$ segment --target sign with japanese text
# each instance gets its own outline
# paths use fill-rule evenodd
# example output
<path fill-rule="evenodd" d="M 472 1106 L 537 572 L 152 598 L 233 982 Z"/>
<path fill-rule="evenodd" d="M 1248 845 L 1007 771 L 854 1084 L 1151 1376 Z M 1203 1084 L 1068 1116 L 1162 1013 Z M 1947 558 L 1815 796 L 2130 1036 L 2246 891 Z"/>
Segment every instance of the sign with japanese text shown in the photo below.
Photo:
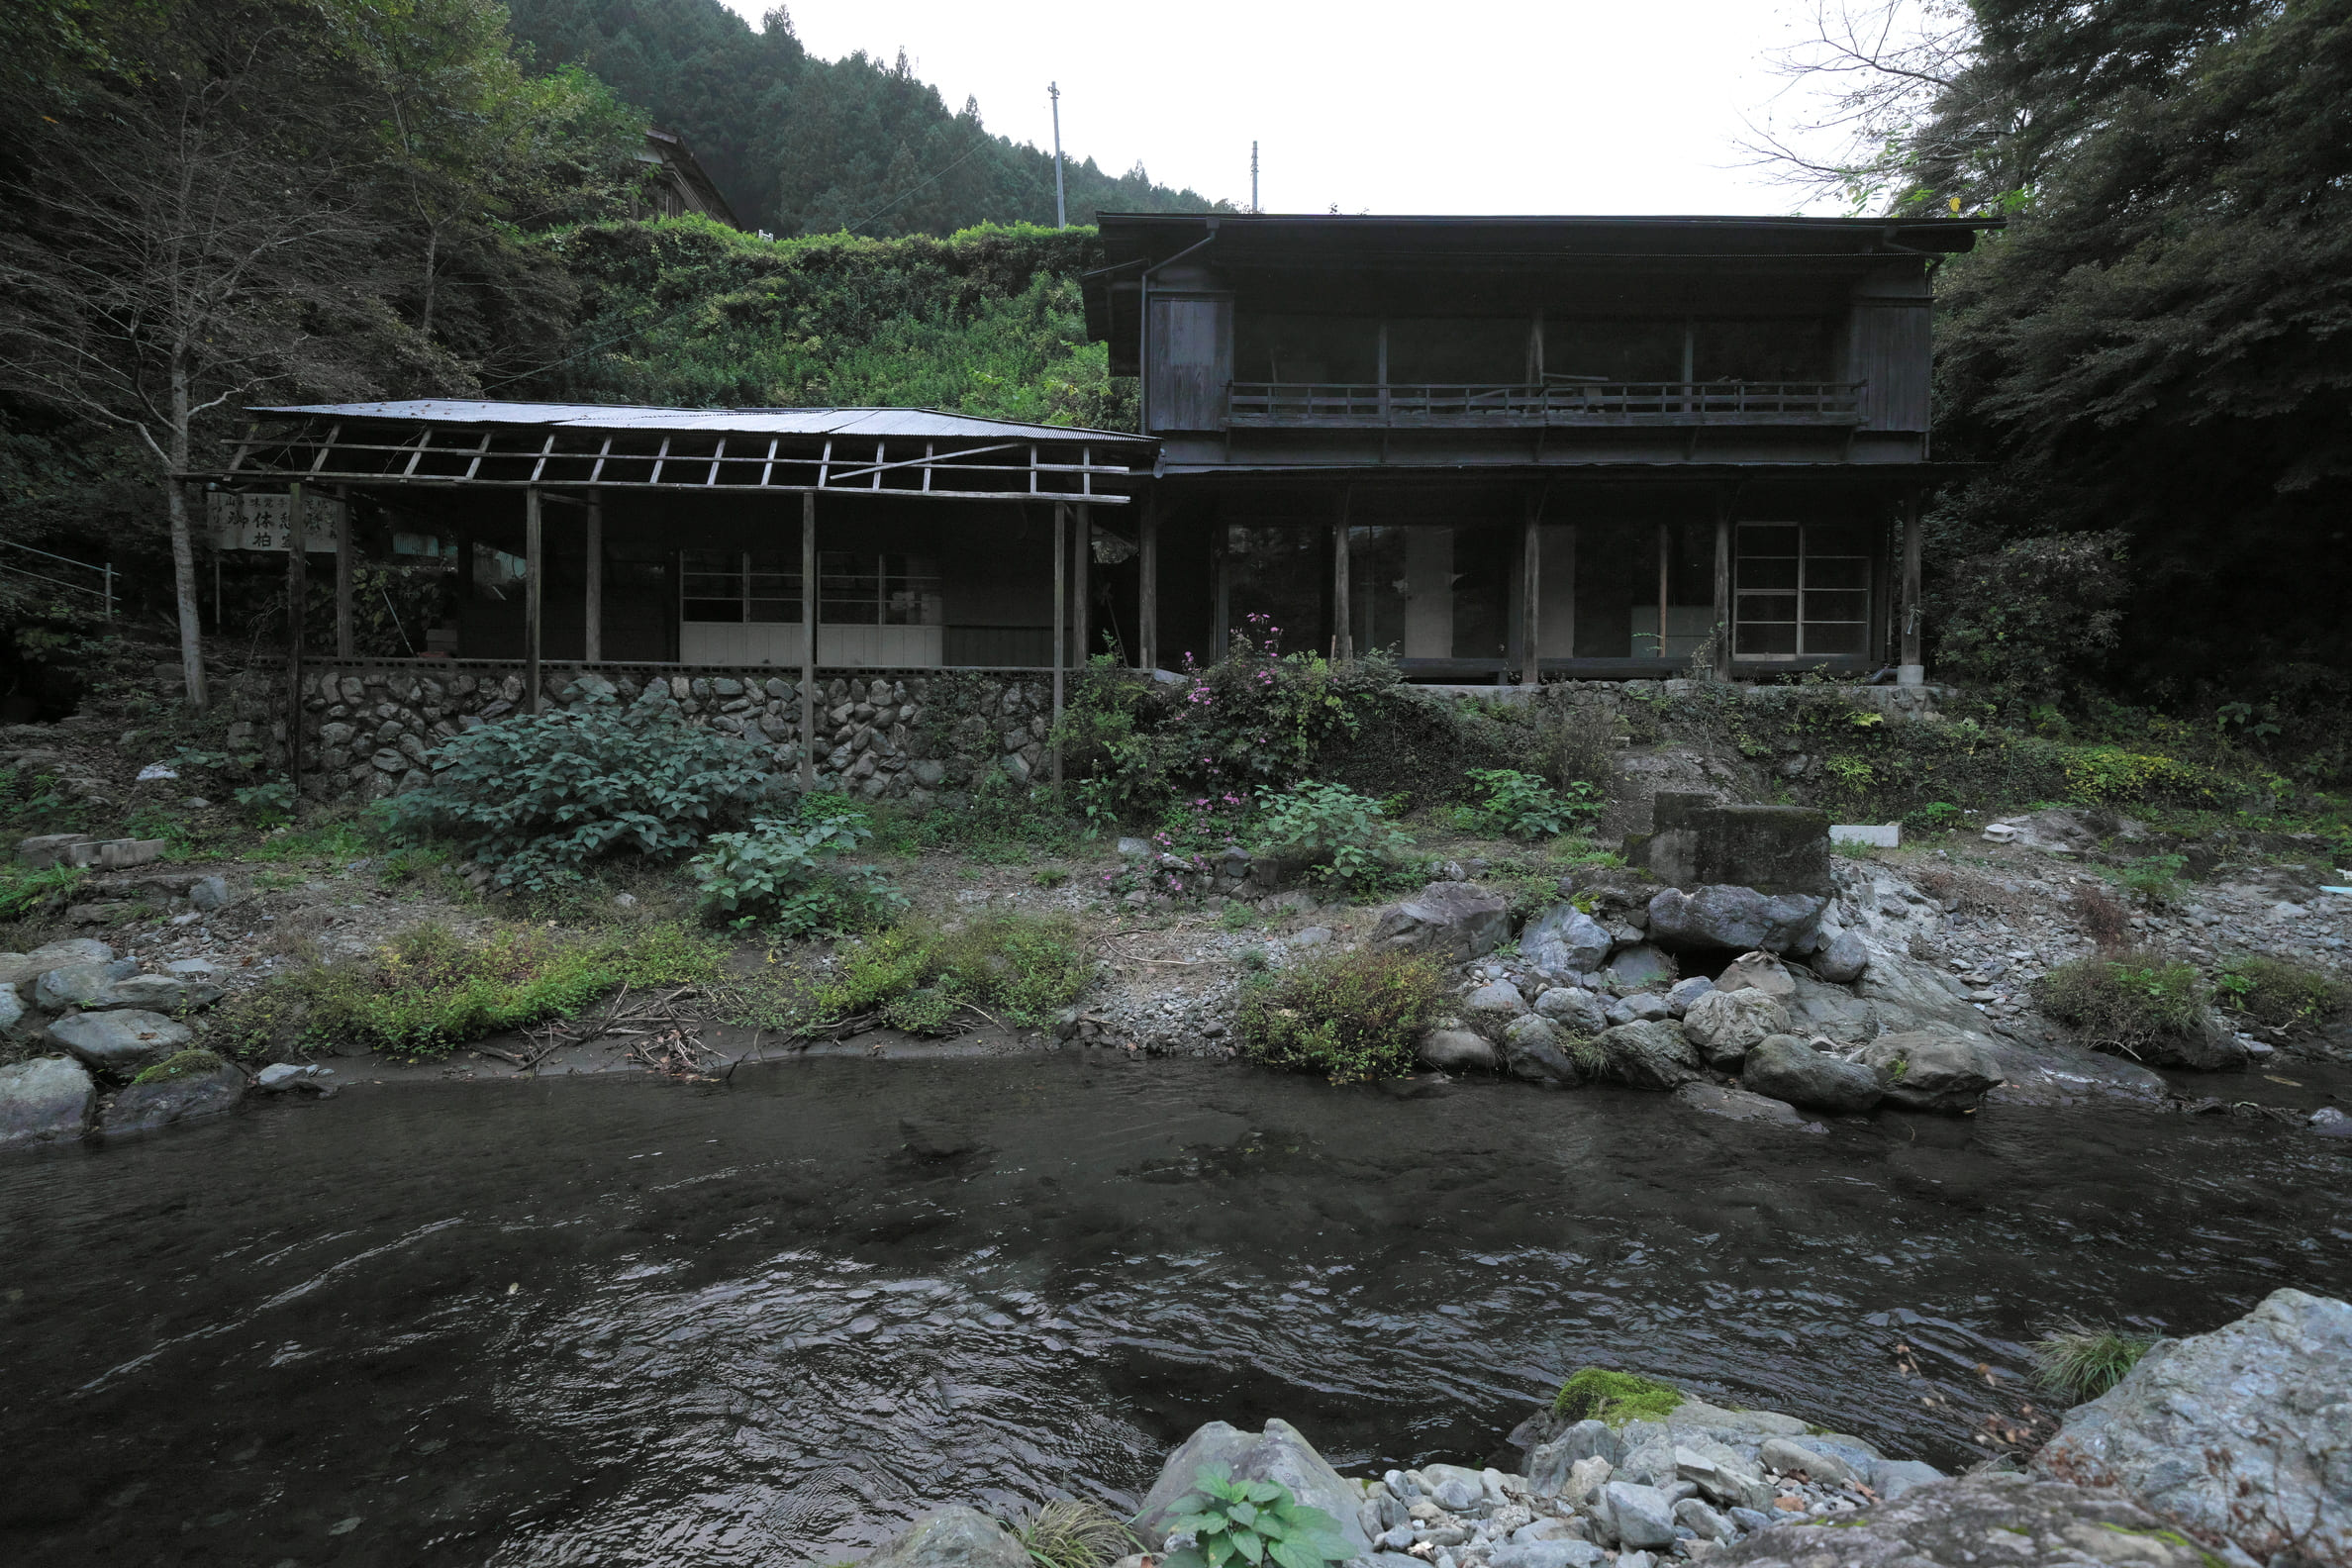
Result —
<path fill-rule="evenodd" d="M 291 498 L 287 494 L 212 492 L 208 496 L 207 520 L 213 545 L 220 549 L 282 551 L 287 547 Z M 333 553 L 336 549 L 338 526 L 343 516 L 344 503 L 331 496 L 304 496 L 305 552 Z"/>

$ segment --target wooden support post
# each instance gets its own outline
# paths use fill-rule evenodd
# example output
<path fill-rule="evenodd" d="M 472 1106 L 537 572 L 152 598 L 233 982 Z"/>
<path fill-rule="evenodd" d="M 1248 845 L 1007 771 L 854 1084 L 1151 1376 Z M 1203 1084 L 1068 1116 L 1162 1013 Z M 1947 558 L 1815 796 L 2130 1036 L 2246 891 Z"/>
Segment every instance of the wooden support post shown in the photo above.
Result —
<path fill-rule="evenodd" d="M 1667 624 L 1669 605 L 1669 584 L 1671 541 L 1671 523 L 1661 520 L 1656 527 L 1657 579 L 1657 632 L 1656 654 L 1661 659 L 1667 657 Z"/>
<path fill-rule="evenodd" d="M 1072 573 L 1072 619 L 1073 644 L 1070 661 L 1072 669 L 1082 669 L 1091 655 L 1091 586 L 1090 581 L 1092 530 L 1089 505 L 1079 503 L 1074 506 L 1075 523 Z"/>
<path fill-rule="evenodd" d="M 1139 524 L 1139 590 L 1138 623 L 1139 664 L 1146 672 L 1158 668 L 1158 514 L 1156 497 L 1147 495 L 1143 501 Z"/>
<path fill-rule="evenodd" d="M 1540 526 L 1546 498 L 1545 492 L 1540 487 L 1525 498 L 1522 522 L 1522 573 L 1520 617 L 1521 684 L 1531 689 L 1540 687 L 1540 588 L 1541 580 Z"/>
<path fill-rule="evenodd" d="M 288 649 L 287 654 L 288 699 L 286 744 L 289 780 L 292 788 L 291 813 L 299 815 L 303 761 L 303 728 L 306 715 L 304 693 L 304 650 L 307 603 L 306 514 L 303 483 L 296 481 L 289 485 L 289 526 L 287 536 Z"/>
<path fill-rule="evenodd" d="M 1921 507 L 1919 494 L 1914 490 L 1908 496 L 1905 505 L 1901 590 L 1901 655 L 1897 683 L 1911 686 L 1924 684 L 1921 627 Z"/>
<path fill-rule="evenodd" d="M 800 683 L 801 787 L 805 795 L 815 789 L 815 729 L 818 640 L 820 605 L 816 499 L 813 491 L 803 494 L 801 553 L 801 612 L 804 643 Z"/>
<path fill-rule="evenodd" d="M 1732 679 L 1734 650 L 1733 560 L 1734 515 L 1737 492 L 1726 487 L 1717 493 L 1714 585 L 1714 647 L 1713 676 L 1717 682 L 1727 683 Z"/>
<path fill-rule="evenodd" d="M 1343 486 L 1339 492 L 1333 525 L 1332 652 L 1335 659 L 1345 661 L 1353 659 L 1352 634 L 1350 518 L 1352 487 Z"/>
<path fill-rule="evenodd" d="M 1053 593 L 1051 726 L 1051 782 L 1057 793 L 1062 782 L 1062 757 L 1059 729 L 1065 700 L 1068 543 L 1068 506 L 1057 500 L 1053 513 Z"/>
<path fill-rule="evenodd" d="M 336 532 L 335 602 L 337 656 L 347 660 L 354 656 L 353 590 L 354 563 L 349 504 L 346 498 L 340 509 Z"/>
<path fill-rule="evenodd" d="M 543 706 L 541 671 L 544 568 L 541 491 L 536 485 L 526 489 L 526 675 L 530 714 L 539 714 Z"/>
<path fill-rule="evenodd" d="M 602 661 L 601 623 L 601 606 L 603 590 L 603 549 L 604 518 L 600 494 L 592 493 L 587 508 L 584 534 L 585 555 L 585 583 L 583 659 L 590 664 Z"/>

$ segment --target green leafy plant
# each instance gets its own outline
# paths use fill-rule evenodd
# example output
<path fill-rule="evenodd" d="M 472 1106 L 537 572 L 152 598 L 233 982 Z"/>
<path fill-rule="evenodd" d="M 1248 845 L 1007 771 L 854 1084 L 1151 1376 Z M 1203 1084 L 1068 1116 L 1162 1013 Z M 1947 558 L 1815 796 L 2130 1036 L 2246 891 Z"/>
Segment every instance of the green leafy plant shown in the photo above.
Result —
<path fill-rule="evenodd" d="M 1235 1561 L 1253 1568 L 1270 1563 L 1275 1568 L 1323 1568 L 1325 1563 L 1344 1562 L 1357 1554 L 1327 1512 L 1298 1503 L 1284 1486 L 1273 1481 L 1233 1479 L 1223 1466 L 1210 1466 L 1195 1477 L 1192 1491 L 1173 1505 L 1167 1519 L 1172 1530 L 1193 1535 L 1196 1543 L 1161 1557 L 1161 1568 L 1225 1568 Z"/>
<path fill-rule="evenodd" d="M 1465 775 L 1479 785 L 1483 798 L 1474 811 L 1488 831 L 1528 839 L 1554 837 L 1571 832 L 1596 819 L 1608 804 L 1599 787 L 1581 779 L 1557 789 L 1535 775 L 1513 769 L 1472 769 Z"/>
<path fill-rule="evenodd" d="M 2162 906 L 2174 902 L 2180 894 L 2180 875 L 2188 863 L 2186 856 L 2176 854 L 2159 854 L 2132 859 L 2119 873 L 2118 881 L 2147 905 Z"/>
<path fill-rule="evenodd" d="M 1684 1394 L 1670 1386 L 1637 1375 L 1594 1367 L 1581 1368 L 1562 1383 L 1552 1404 L 1555 1414 L 1570 1421 L 1597 1420 L 1614 1428 L 1635 1420 L 1662 1421 L 1684 1402 Z"/>
<path fill-rule="evenodd" d="M 907 904 L 876 866 L 844 863 L 842 857 L 872 837 L 871 829 L 851 821 L 761 818 L 748 831 L 712 834 L 707 850 L 688 867 L 700 887 L 705 918 L 737 927 L 763 923 L 784 937 L 830 934 L 884 924 Z"/>
<path fill-rule="evenodd" d="M 234 788 L 233 800 L 257 821 L 265 824 L 285 821 L 290 816 L 294 802 L 294 789 L 289 779 L 277 778 L 253 785 Z"/>
<path fill-rule="evenodd" d="M 1967 814 L 1962 808 L 1949 802 L 1937 801 L 1925 804 L 1908 815 L 1905 821 L 1920 831 L 1935 832 L 1950 831 L 1959 828 Z"/>
<path fill-rule="evenodd" d="M 543 891 L 579 875 L 594 858 L 624 849 L 659 859 L 698 848 L 706 833 L 734 819 L 772 782 L 746 742 L 688 725 L 666 705 L 621 709 L 607 702 L 586 710 L 515 717 L 460 734 L 432 753 L 437 772 L 430 787 L 396 797 L 389 819 L 395 832 L 408 836 L 446 835 L 492 871 L 493 887 Z"/>
<path fill-rule="evenodd" d="M 2284 1030 L 2308 1028 L 2352 1001 L 2352 988 L 2329 976 L 2289 959 L 2263 954 L 2245 954 L 2226 959 L 2214 978 L 2216 999 L 2227 1009 L 2273 1029 Z"/>
<path fill-rule="evenodd" d="M 87 875 L 86 869 L 62 864 L 40 870 L 27 869 L 20 862 L 11 860 L 0 863 L 0 920 L 21 920 L 47 909 L 63 907 L 74 889 Z"/>
<path fill-rule="evenodd" d="M 2155 1336 L 2090 1326 L 2070 1320 L 2028 1346 L 2033 1371 L 2043 1386 L 2074 1405 L 2098 1398 L 2118 1384 L 2157 1342 Z"/>
<path fill-rule="evenodd" d="M 1261 796 L 1253 831 L 1262 853 L 1308 860 L 1313 874 L 1355 890 L 1371 889 L 1394 876 L 1413 847 L 1412 839 L 1383 821 L 1379 803 L 1340 784 L 1305 781 L 1285 791 Z"/>
<path fill-rule="evenodd" d="M 1445 999 L 1441 965 L 1427 955 L 1354 950 L 1307 959 L 1249 987 L 1242 996 L 1236 1028 L 1244 1052 L 1266 1065 L 1320 1073 L 1338 1083 L 1401 1077 L 1416 1070 L 1416 1043 Z"/>
<path fill-rule="evenodd" d="M 1141 1544 L 1128 1524 L 1103 1506 L 1090 1500 L 1060 1500 L 1047 1501 L 1010 1527 L 1037 1568 L 1098 1568 L 1140 1549 Z"/>

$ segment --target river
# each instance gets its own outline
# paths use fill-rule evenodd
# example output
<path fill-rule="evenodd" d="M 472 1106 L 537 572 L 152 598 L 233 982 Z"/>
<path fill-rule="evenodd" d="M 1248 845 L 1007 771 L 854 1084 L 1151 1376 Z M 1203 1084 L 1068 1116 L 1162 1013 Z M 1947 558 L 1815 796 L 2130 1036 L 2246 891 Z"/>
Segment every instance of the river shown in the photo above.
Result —
<path fill-rule="evenodd" d="M 1972 1120 L 1889 1115 L 1810 1135 L 1697 1115 L 1655 1095 L 1468 1084 L 1425 1098 L 1102 1051 L 929 1062 L 809 1061 L 742 1071 L 726 1087 L 616 1078 L 402 1087 L 263 1110 L 133 1143 L 1 1161 L 0 1557 L 40 1563 L 723 1565 L 850 1559 L 930 1504 L 967 1501 L 1005 1514 L 1059 1491 L 1118 1498 L 1146 1486 L 1166 1448 L 1204 1420 L 1292 1420 L 1343 1468 L 1485 1456 L 1568 1369 L 1599 1361 L 1867 1436 L 1895 1455 L 1965 1464 L 1981 1420 L 2024 1402 L 2021 1341 L 2067 1315 L 2190 1333 L 2219 1324 L 2282 1284 L 2352 1295 L 2352 1144 L 2267 1124 L 2126 1112 L 1991 1110 Z"/>

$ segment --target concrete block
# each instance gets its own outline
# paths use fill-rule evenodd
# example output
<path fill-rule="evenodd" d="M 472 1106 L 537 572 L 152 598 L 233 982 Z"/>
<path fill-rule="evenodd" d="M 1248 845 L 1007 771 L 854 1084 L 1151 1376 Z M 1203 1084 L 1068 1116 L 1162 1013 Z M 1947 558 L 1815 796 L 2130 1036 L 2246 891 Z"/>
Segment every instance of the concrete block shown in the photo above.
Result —
<path fill-rule="evenodd" d="M 1829 835 L 1832 843 L 1855 843 L 1890 849 L 1900 847 L 1900 824 L 1862 825 L 1830 825 Z"/>

